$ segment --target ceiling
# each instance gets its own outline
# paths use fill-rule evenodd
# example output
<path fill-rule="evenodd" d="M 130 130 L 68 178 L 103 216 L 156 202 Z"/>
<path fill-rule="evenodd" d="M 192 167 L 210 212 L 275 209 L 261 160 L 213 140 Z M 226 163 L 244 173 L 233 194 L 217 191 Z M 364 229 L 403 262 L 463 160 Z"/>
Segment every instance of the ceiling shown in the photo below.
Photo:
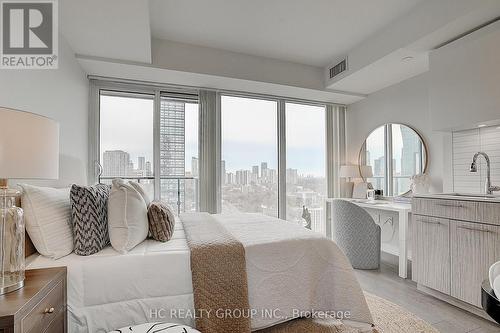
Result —
<path fill-rule="evenodd" d="M 150 0 L 150 23 L 152 36 L 156 38 L 264 57 L 321 67 L 328 65 L 335 59 L 346 55 L 348 51 L 397 18 L 407 13 L 417 4 L 424 0 L 315 0 L 311 1 L 295 0 L 158 0 Z"/>

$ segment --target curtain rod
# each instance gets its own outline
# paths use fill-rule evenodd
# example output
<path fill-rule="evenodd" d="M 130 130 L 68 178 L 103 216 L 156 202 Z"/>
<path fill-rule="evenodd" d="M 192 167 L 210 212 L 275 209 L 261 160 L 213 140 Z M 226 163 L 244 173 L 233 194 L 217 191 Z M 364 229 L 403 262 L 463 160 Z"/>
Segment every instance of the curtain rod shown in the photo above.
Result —
<path fill-rule="evenodd" d="M 197 90 L 195 91 L 204 90 L 213 91 L 228 95 L 246 97 L 259 97 L 267 99 L 283 99 L 290 102 L 295 102 L 304 104 L 327 105 L 331 105 L 341 107 L 346 107 L 345 104 L 336 103 L 317 100 L 312 100 L 290 97 L 285 96 L 264 94 L 233 90 L 210 88 L 195 86 L 172 84 L 168 84 L 157 82 L 128 79 L 91 75 L 87 75 L 88 79 L 98 81 L 105 82 L 140 85 L 144 87 L 152 87 L 166 90 L 171 89 Z"/>

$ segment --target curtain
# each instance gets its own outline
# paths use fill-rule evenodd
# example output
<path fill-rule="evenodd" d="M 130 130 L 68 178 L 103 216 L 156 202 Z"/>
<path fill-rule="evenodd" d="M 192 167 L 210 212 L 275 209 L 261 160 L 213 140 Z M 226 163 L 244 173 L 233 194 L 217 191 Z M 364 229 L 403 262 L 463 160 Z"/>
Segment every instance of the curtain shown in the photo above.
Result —
<path fill-rule="evenodd" d="M 346 149 L 345 126 L 346 110 L 345 106 L 327 105 L 326 108 L 326 118 L 327 134 L 326 138 L 327 142 L 326 146 L 327 148 L 327 196 L 330 198 L 340 197 L 341 180 L 339 174 L 340 166 L 346 164 Z M 332 229 L 330 215 L 331 217 L 330 205 L 326 205 L 326 232 L 328 237 L 332 237 Z"/>
<path fill-rule="evenodd" d="M 200 110 L 199 117 L 199 150 L 200 204 L 200 211 L 204 212 L 215 213 L 220 212 L 220 204 L 219 195 L 221 179 L 219 170 L 221 157 L 220 146 L 220 96 L 216 91 L 204 90 L 199 90 L 199 106 Z"/>

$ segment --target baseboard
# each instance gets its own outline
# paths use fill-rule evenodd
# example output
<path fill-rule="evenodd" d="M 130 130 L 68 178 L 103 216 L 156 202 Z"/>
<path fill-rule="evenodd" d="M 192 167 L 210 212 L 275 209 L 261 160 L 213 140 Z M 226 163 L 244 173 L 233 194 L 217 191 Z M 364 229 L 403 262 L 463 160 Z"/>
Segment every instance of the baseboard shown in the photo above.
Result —
<path fill-rule="evenodd" d="M 444 294 L 440 292 L 417 283 L 417 289 L 422 292 L 444 301 L 459 308 L 492 322 L 498 325 L 483 309 L 477 307 L 457 299 L 449 295 Z"/>

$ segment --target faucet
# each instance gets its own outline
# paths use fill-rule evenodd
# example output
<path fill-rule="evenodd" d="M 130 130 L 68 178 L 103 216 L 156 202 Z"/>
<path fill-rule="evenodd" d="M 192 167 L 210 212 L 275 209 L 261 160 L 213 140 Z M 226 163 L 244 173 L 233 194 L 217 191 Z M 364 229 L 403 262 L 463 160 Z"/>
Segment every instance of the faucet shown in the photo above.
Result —
<path fill-rule="evenodd" d="M 498 186 L 493 186 L 491 185 L 490 164 L 490 159 L 488 155 L 486 153 L 482 152 L 478 152 L 473 156 L 473 160 L 470 167 L 470 172 L 477 172 L 477 160 L 479 156 L 483 156 L 485 158 L 487 166 L 487 176 L 485 186 L 485 193 L 491 195 L 495 191 L 500 191 L 500 187 Z"/>

